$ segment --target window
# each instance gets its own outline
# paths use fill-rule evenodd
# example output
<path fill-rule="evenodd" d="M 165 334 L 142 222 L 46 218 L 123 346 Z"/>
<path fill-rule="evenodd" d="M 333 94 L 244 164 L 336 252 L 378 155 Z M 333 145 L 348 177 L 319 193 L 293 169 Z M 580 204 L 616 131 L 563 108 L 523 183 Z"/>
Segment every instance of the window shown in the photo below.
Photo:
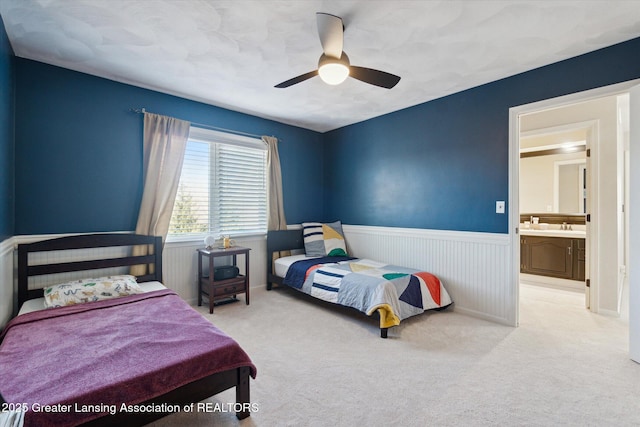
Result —
<path fill-rule="evenodd" d="M 198 128 L 192 126 L 187 144 L 183 166 L 169 229 L 169 240 L 200 238 L 210 234 L 217 238 L 221 235 L 241 235 L 265 233 L 267 229 L 267 198 L 266 165 L 267 147 L 263 140 Z"/>

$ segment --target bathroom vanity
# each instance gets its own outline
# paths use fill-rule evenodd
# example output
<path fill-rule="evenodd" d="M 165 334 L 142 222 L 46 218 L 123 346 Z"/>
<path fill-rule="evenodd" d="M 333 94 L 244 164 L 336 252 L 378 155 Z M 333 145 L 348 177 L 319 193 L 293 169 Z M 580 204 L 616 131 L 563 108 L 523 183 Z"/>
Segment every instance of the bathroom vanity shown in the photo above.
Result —
<path fill-rule="evenodd" d="M 548 221 L 529 225 L 529 229 L 522 224 L 520 228 L 520 241 L 521 245 L 520 262 L 520 269 L 521 273 L 565 279 L 579 281 L 585 281 L 586 249 L 585 243 L 586 233 L 584 222 L 582 224 L 564 221 L 559 223 L 549 222 L 554 220 L 541 215 L 539 221 Z M 572 217 L 570 220 L 575 221 Z"/>
<path fill-rule="evenodd" d="M 585 238 L 577 238 L 533 235 L 523 232 L 520 239 L 521 243 L 521 273 L 532 274 L 581 281 L 585 281 Z"/>

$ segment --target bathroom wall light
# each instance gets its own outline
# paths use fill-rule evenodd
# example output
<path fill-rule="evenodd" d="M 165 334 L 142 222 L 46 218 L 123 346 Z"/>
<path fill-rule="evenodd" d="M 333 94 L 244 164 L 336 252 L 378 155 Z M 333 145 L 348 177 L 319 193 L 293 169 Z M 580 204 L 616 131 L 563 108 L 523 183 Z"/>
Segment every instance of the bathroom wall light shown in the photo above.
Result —
<path fill-rule="evenodd" d="M 561 144 L 561 146 L 562 150 L 566 153 L 575 152 L 582 150 L 582 151 L 585 149 L 586 145 L 586 141 L 578 141 L 574 142 L 568 142 Z"/>

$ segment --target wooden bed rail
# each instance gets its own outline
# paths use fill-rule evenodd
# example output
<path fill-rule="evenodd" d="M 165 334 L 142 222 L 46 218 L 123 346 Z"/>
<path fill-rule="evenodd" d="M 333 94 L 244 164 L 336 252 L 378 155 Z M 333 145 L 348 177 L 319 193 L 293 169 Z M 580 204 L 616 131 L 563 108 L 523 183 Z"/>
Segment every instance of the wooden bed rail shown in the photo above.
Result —
<path fill-rule="evenodd" d="M 273 283 L 281 285 L 282 278 L 275 275 L 273 269 L 274 253 L 282 251 L 287 251 L 300 249 L 304 249 L 304 243 L 302 229 L 296 229 L 292 230 L 286 230 L 268 231 L 267 236 L 267 290 L 271 290 Z"/>
<path fill-rule="evenodd" d="M 153 281 L 162 282 L 162 238 L 158 236 L 152 236 L 123 233 L 106 233 L 102 234 L 75 235 L 23 244 L 18 244 L 18 309 L 26 300 L 43 297 L 43 289 L 29 289 L 28 281 L 29 277 L 68 272 L 94 270 L 115 267 L 123 267 L 143 264 L 148 265 L 154 265 L 154 273 L 137 276 L 138 282 Z M 45 264 L 29 265 L 29 254 L 33 253 L 68 250 L 73 249 L 88 249 L 112 247 L 131 247 L 148 245 L 153 248 L 150 255 L 142 255 L 71 262 L 56 262 Z"/>

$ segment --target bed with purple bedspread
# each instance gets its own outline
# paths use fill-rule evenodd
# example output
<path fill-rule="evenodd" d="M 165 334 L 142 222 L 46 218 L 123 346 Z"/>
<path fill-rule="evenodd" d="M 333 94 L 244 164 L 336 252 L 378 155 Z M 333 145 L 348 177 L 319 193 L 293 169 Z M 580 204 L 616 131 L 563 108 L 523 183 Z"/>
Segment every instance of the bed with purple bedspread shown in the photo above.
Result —
<path fill-rule="evenodd" d="M 25 415 L 25 426 L 73 426 L 104 416 L 115 407 L 118 412 L 130 410 L 146 410 L 135 406 L 180 387 L 214 374 L 242 367 L 249 367 L 251 377 L 256 377 L 256 369 L 251 360 L 234 339 L 219 330 L 169 289 L 102 301 L 39 311 L 18 316 L 7 325 L 0 337 L 0 393 L 7 402 L 17 403 L 30 410 Z M 59 412 L 44 412 L 45 408 Z"/>

